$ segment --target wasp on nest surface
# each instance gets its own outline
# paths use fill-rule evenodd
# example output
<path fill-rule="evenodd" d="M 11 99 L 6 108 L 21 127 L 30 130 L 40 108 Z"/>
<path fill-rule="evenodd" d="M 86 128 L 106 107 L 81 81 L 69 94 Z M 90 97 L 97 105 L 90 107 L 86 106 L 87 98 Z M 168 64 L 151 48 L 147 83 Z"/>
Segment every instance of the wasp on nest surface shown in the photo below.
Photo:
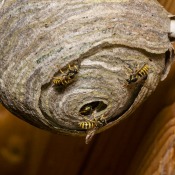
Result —
<path fill-rule="evenodd" d="M 86 140 L 86 144 L 88 144 L 91 140 L 95 134 L 95 133 L 98 129 L 99 128 L 105 126 L 107 123 L 107 121 L 103 113 L 100 117 L 95 117 L 95 113 L 96 115 L 98 111 L 99 112 L 103 110 L 108 106 L 102 102 L 92 102 L 92 103 L 84 105 L 80 110 L 80 114 L 83 115 L 84 121 L 78 123 L 79 127 L 82 129 L 87 131 Z M 89 117 L 92 117 L 92 119 L 87 118 Z"/>

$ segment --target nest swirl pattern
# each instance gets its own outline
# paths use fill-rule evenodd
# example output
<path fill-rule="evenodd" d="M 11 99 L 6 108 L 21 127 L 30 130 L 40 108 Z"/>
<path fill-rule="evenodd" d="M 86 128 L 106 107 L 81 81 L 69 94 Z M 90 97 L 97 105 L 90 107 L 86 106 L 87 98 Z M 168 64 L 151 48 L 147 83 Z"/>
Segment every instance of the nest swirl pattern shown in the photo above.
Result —
<path fill-rule="evenodd" d="M 155 1 L 129 0 L 70 0 L 55 0 L 51 1 L 23 0 L 6 0 L 0 9 L 0 99 L 2 104 L 18 117 L 38 127 L 60 133 L 78 135 L 82 135 L 86 134 L 87 129 L 81 125 L 82 121 L 86 125 L 90 120 L 93 127 L 98 125 L 93 121 L 98 120 L 103 116 L 105 118 L 106 124 L 98 128 L 98 132 L 110 127 L 126 117 L 153 91 L 167 70 L 167 63 L 171 61 L 171 54 L 165 54 L 169 50 L 173 50 L 168 36 L 170 21 L 168 17 L 168 13 Z M 53 83 L 54 77 L 61 78 L 65 77 L 76 66 L 77 72 L 73 77 L 69 76 L 70 83 L 59 85 Z M 146 65 L 149 70 L 141 70 Z M 90 107 L 90 111 L 82 111 Z"/>

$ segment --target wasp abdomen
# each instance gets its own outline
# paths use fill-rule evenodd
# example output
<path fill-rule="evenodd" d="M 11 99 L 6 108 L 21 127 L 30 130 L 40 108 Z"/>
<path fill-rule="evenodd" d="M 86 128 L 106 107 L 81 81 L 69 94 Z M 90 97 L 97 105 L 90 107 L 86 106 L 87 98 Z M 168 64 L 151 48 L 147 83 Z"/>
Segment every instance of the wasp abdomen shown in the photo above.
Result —
<path fill-rule="evenodd" d="M 103 114 L 100 118 L 96 119 L 95 118 L 91 120 L 86 118 L 85 117 L 86 121 L 82 122 L 79 123 L 79 126 L 83 129 L 89 130 L 95 128 L 96 127 L 98 127 L 96 128 L 101 127 L 107 124 L 106 118 L 104 118 Z"/>
<path fill-rule="evenodd" d="M 141 77 L 145 76 L 146 77 L 147 77 L 149 68 L 148 65 L 144 65 L 138 72 L 137 74 Z"/>
<path fill-rule="evenodd" d="M 87 129 L 85 130 L 92 129 L 95 127 L 95 123 L 93 122 L 80 122 L 79 125 L 82 129 Z"/>
<path fill-rule="evenodd" d="M 62 86 L 63 86 L 67 85 L 71 83 L 75 77 L 75 76 L 78 72 L 78 67 L 75 65 L 72 67 L 69 65 L 67 70 L 64 72 L 61 70 L 60 71 L 62 75 L 57 77 L 54 77 L 52 81 L 55 85 Z"/>
<path fill-rule="evenodd" d="M 62 86 L 60 85 L 65 85 L 69 84 L 71 79 L 69 77 L 63 76 L 61 77 L 54 77 L 53 82 L 55 85 Z"/>
<path fill-rule="evenodd" d="M 148 65 L 144 65 L 142 68 L 135 73 L 131 75 L 130 75 L 129 79 L 125 80 L 130 84 L 138 81 L 140 77 L 141 78 L 146 79 L 148 75 L 148 71 L 149 69 Z"/>

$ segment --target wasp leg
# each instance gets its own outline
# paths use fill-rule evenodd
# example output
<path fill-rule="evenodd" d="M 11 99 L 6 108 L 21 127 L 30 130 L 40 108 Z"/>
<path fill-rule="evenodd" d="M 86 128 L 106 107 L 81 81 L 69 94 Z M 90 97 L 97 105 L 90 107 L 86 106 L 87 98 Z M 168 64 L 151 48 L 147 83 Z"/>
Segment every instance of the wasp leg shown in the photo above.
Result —
<path fill-rule="evenodd" d="M 104 118 L 104 114 L 103 114 L 100 119 L 101 120 L 103 120 L 106 126 L 107 123 L 106 118 L 105 116 Z"/>
<path fill-rule="evenodd" d="M 64 72 L 60 69 L 61 74 L 64 74 Z"/>
<path fill-rule="evenodd" d="M 78 68 L 75 64 L 74 67 L 77 72 L 78 70 Z"/>
<path fill-rule="evenodd" d="M 61 79 L 62 85 L 67 85 L 68 83 L 64 78 L 62 81 Z"/>
<path fill-rule="evenodd" d="M 71 72 L 72 70 L 72 69 L 70 65 L 71 64 L 68 64 L 68 68 Z"/>

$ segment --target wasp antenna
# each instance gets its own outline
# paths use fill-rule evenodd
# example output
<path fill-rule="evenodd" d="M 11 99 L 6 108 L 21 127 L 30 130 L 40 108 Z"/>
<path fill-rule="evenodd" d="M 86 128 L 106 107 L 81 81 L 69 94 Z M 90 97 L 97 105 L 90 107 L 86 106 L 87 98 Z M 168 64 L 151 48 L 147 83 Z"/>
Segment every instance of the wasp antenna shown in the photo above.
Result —
<path fill-rule="evenodd" d="M 70 70 L 72 70 L 70 64 L 68 64 L 69 71 Z"/>
<path fill-rule="evenodd" d="M 74 67 L 77 71 L 78 70 L 78 66 L 74 65 Z"/>
<path fill-rule="evenodd" d="M 65 73 L 60 69 L 60 71 L 63 75 Z"/>

